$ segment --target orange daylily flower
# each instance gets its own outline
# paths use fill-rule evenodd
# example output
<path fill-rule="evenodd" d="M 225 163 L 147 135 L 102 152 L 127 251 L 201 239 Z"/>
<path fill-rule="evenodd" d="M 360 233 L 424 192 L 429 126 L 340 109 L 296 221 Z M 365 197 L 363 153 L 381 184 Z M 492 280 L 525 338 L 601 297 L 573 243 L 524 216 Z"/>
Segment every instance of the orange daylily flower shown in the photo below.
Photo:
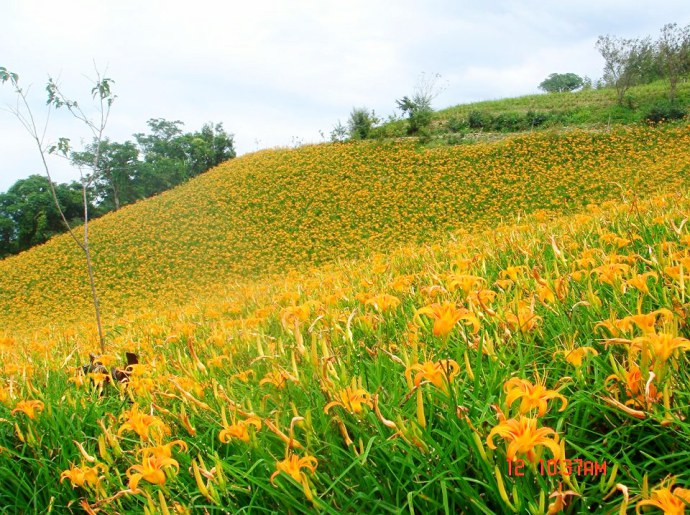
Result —
<path fill-rule="evenodd" d="M 517 266 L 510 266 L 504 270 L 499 273 L 499 277 L 502 279 L 509 279 L 515 282 L 527 272 L 528 267 L 524 265 L 519 265 Z"/>
<path fill-rule="evenodd" d="M 64 479 L 69 479 L 73 488 L 78 487 L 90 486 L 95 487 L 104 477 L 99 475 L 99 470 L 105 473 L 108 469 L 104 464 L 99 463 L 91 467 L 84 465 L 77 467 L 71 464 L 70 469 L 62 472 L 60 478 L 60 482 L 64 481 Z"/>
<path fill-rule="evenodd" d="M 153 431 L 154 436 L 160 437 L 164 434 L 170 434 L 170 428 L 158 417 L 153 415 L 140 412 L 136 403 L 131 409 L 122 413 L 120 419 L 125 421 L 118 431 L 118 436 L 125 431 L 132 431 L 138 434 L 142 441 L 148 441 L 150 436 L 150 431 Z"/>
<path fill-rule="evenodd" d="M 132 466 L 126 471 L 129 478 L 128 488 L 136 491 L 139 483 L 142 479 L 152 484 L 161 485 L 165 484 L 166 478 L 164 469 L 171 466 L 179 472 L 179 465 L 177 461 L 171 458 L 158 457 L 153 455 L 148 455 L 143 457 L 142 464 Z M 133 469 L 137 473 L 130 474 Z"/>
<path fill-rule="evenodd" d="M 598 355 L 598 351 L 590 346 L 584 346 L 580 347 L 576 347 L 569 349 L 561 350 L 554 352 L 553 356 L 562 354 L 567 362 L 577 368 L 581 367 L 584 357 L 589 354 L 596 356 Z"/>
<path fill-rule="evenodd" d="M 621 263 L 607 263 L 593 269 L 590 274 L 596 274 L 598 282 L 614 286 L 616 282 L 621 280 L 629 271 L 631 267 L 629 265 Z"/>
<path fill-rule="evenodd" d="M 682 337 L 664 333 L 651 333 L 631 340 L 627 339 L 613 339 L 606 342 L 608 344 L 617 344 L 628 345 L 633 355 L 639 352 L 645 351 L 645 354 L 663 364 L 670 359 L 677 350 L 690 351 L 690 340 Z"/>
<path fill-rule="evenodd" d="M 188 447 L 185 441 L 180 440 L 176 440 L 169 443 L 161 445 L 150 447 L 146 447 L 139 450 L 138 453 L 141 453 L 144 457 L 149 456 L 154 456 L 158 458 L 168 458 L 172 457 L 172 448 L 176 446 L 182 451 L 187 451 Z"/>
<path fill-rule="evenodd" d="M 309 487 L 309 481 L 305 472 L 302 472 L 302 469 L 307 469 L 313 474 L 318 466 L 318 462 L 316 458 L 312 456 L 308 456 L 300 457 L 294 454 L 290 454 L 283 460 L 276 463 L 276 471 L 271 475 L 270 480 L 273 485 L 277 476 L 282 472 L 288 475 L 302 486 L 307 499 L 311 500 L 313 496 Z"/>
<path fill-rule="evenodd" d="M 556 298 L 554 292 L 546 285 L 537 285 L 537 294 L 540 301 L 547 304 L 555 302 Z"/>
<path fill-rule="evenodd" d="M 486 282 L 485 278 L 467 274 L 450 274 L 448 277 L 448 288 L 451 292 L 458 288 L 462 290 L 465 294 L 469 294 L 472 291 L 481 288 Z"/>
<path fill-rule="evenodd" d="M 674 353 L 677 350 L 690 351 L 690 340 L 679 336 L 675 336 L 665 333 L 654 333 L 632 340 L 642 348 L 646 344 L 650 345 L 650 351 L 654 358 L 662 362 L 666 362 Z"/>
<path fill-rule="evenodd" d="M 31 420 L 35 419 L 37 414 L 43 411 L 44 407 L 44 403 L 39 400 L 23 400 L 18 402 L 15 408 L 11 412 L 11 414 L 15 414 L 16 412 L 20 412 L 25 413 Z"/>
<path fill-rule="evenodd" d="M 324 408 L 324 413 L 327 414 L 330 409 L 335 406 L 340 406 L 342 407 L 351 413 L 356 414 L 361 413 L 364 409 L 364 405 L 372 409 L 373 405 L 370 394 L 364 389 L 360 387 L 358 388 L 353 379 L 352 385 L 342 390 L 338 394 L 339 400 L 329 402 Z"/>
<path fill-rule="evenodd" d="M 653 333 L 656 332 L 656 325 L 660 322 L 667 323 L 673 320 L 674 316 L 673 312 L 666 308 L 661 308 L 649 313 L 639 313 L 635 315 L 630 315 L 620 319 L 615 319 L 612 314 L 610 319 L 598 323 L 594 328 L 605 327 L 613 336 L 617 336 L 621 333 L 631 333 L 636 326 L 643 334 Z"/>
<path fill-rule="evenodd" d="M 83 367 L 76 367 L 73 371 L 73 375 L 68 378 L 68 382 L 71 382 L 75 384 L 75 386 L 80 387 L 84 385 L 86 377 L 82 368 Z"/>
<path fill-rule="evenodd" d="M 565 397 L 554 390 L 547 390 L 543 384 L 533 384 L 528 380 L 517 378 L 512 378 L 504 384 L 504 392 L 507 394 L 506 399 L 506 404 L 509 408 L 516 400 L 521 399 L 519 410 L 521 414 L 526 414 L 534 409 L 538 410 L 537 416 L 541 416 L 545 414 L 548 409 L 547 401 L 557 398 L 562 402 L 559 411 L 563 411 L 567 405 L 567 400 Z"/>
<path fill-rule="evenodd" d="M 523 301 L 520 300 L 516 313 L 510 312 L 505 312 L 505 320 L 509 329 L 513 331 L 519 330 L 523 332 L 528 332 L 536 328 L 542 320 L 542 318 L 534 313 L 532 306 Z"/>
<path fill-rule="evenodd" d="M 640 514 L 640 507 L 645 506 L 649 506 L 658 508 L 668 515 L 683 515 L 686 509 L 690 504 L 690 489 L 682 488 L 678 486 L 672 488 L 676 478 L 672 478 L 667 486 L 657 488 L 652 491 L 649 499 L 639 501 L 636 506 L 636 513 Z"/>
<path fill-rule="evenodd" d="M 646 294 L 650 294 L 649 288 L 647 284 L 649 278 L 653 278 L 655 282 L 658 280 L 658 275 L 654 272 L 647 272 L 640 274 L 635 274 L 630 278 L 625 281 L 625 286 L 629 286 L 633 287 Z"/>
<path fill-rule="evenodd" d="M 413 383 L 416 388 L 425 380 L 430 381 L 433 385 L 447 393 L 447 383 L 452 383 L 453 378 L 458 374 L 460 367 L 457 362 L 451 359 L 444 359 L 436 362 L 428 361 L 422 364 L 417 363 L 408 368 L 405 373 L 406 377 L 410 382 L 412 372 L 416 371 Z"/>
<path fill-rule="evenodd" d="M 657 389 L 653 382 L 654 377 L 652 376 L 645 382 L 641 369 L 637 365 L 631 364 L 628 370 L 624 370 L 621 375 L 611 374 L 606 378 L 605 383 L 612 381 L 617 381 L 621 383 L 625 386 L 625 395 L 629 398 L 624 404 L 645 408 L 659 401 L 662 397 L 662 393 L 657 391 Z"/>
<path fill-rule="evenodd" d="M 561 448 L 559 442 L 559 436 L 554 430 L 548 427 L 537 428 L 538 419 L 521 416 L 519 419 L 511 419 L 505 420 L 493 428 L 487 437 L 487 444 L 490 449 L 496 449 L 493 439 L 495 435 L 499 435 L 509 442 L 507 450 L 507 457 L 509 461 L 514 461 L 518 453 L 525 454 L 530 463 L 536 462 L 538 456 L 535 451 L 536 447 L 542 446 L 546 447 L 552 452 L 554 459 L 558 459 L 561 454 Z M 549 439 L 550 434 L 555 436 Z"/>
<path fill-rule="evenodd" d="M 250 442 L 249 426 L 254 426 L 257 430 L 262 428 L 261 420 L 255 416 L 251 416 L 244 420 L 241 420 L 235 423 L 226 425 L 224 427 L 219 434 L 219 440 L 223 443 L 229 443 L 231 439 L 235 438 L 245 442 Z"/>
<path fill-rule="evenodd" d="M 291 330 L 299 324 L 308 320 L 311 313 L 312 306 L 307 303 L 300 305 L 287 307 L 281 310 L 281 321 L 284 327 Z"/>
<path fill-rule="evenodd" d="M 549 496 L 549 499 L 555 499 L 548 506 L 547 515 L 555 515 L 561 512 L 566 506 L 568 496 L 579 496 L 581 495 L 572 490 L 563 491 L 563 485 L 559 482 L 558 489 L 554 490 Z"/>
<path fill-rule="evenodd" d="M 471 325 L 473 334 L 478 334 L 480 325 L 478 318 L 466 308 L 458 308 L 454 302 L 446 302 L 442 304 L 435 303 L 417 310 L 415 316 L 422 315 L 426 315 L 434 319 L 433 332 L 434 336 L 446 337 L 460 320 L 464 321 L 466 325 Z"/>
<path fill-rule="evenodd" d="M 399 298 L 392 295 L 385 294 L 381 294 L 370 298 L 365 303 L 365 305 L 373 305 L 377 310 L 382 311 L 387 311 L 396 308 L 401 302 Z"/>
<path fill-rule="evenodd" d="M 254 376 L 254 370 L 250 369 L 243 371 L 233 374 L 231 377 L 245 383 L 249 381 L 250 376 Z"/>
<path fill-rule="evenodd" d="M 408 290 L 413 283 L 415 279 L 415 275 L 402 275 L 394 278 L 393 282 L 391 284 L 391 288 L 397 291 L 402 292 Z"/>
<path fill-rule="evenodd" d="M 509 279 L 499 279 L 494 282 L 494 285 L 503 290 L 507 290 L 508 289 L 515 284 L 513 280 Z"/>
<path fill-rule="evenodd" d="M 297 382 L 297 379 L 290 374 L 283 370 L 276 370 L 269 372 L 260 380 L 259 385 L 270 384 L 274 385 L 276 388 L 281 389 L 285 387 L 287 380 Z"/>
<path fill-rule="evenodd" d="M 578 268 L 585 269 L 591 268 L 595 266 L 597 262 L 595 258 L 596 255 L 601 253 L 601 250 L 597 248 L 590 248 L 582 251 L 580 258 L 574 260 L 574 261 Z"/>

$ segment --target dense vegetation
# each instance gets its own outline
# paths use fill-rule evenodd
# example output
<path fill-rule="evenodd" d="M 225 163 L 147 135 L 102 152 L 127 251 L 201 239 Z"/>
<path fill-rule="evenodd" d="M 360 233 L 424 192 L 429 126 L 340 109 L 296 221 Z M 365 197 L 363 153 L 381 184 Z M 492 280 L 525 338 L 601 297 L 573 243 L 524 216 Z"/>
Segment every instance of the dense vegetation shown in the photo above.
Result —
<path fill-rule="evenodd" d="M 541 215 L 524 218 L 520 223 L 392 253 L 266 280 L 207 288 L 203 295 L 187 293 L 185 308 L 173 308 L 161 297 L 111 327 L 109 351 L 87 368 L 91 325 L 34 325 L 31 339 L 3 338 L 0 398 L 0 503 L 10 510 L 64 511 L 69 507 L 110 513 L 146 510 L 151 513 L 255 509 L 299 512 L 313 506 L 329 513 L 372 511 L 509 512 L 556 513 L 568 505 L 571 512 L 652 506 L 681 509 L 688 492 L 672 484 L 686 481 L 689 442 L 688 305 L 684 284 L 690 236 L 683 222 L 690 211 L 690 198 L 680 194 L 671 197 L 589 207 L 588 213 L 546 222 Z M 126 383 L 108 384 L 101 365 L 125 368 L 124 350 L 139 355 Z"/>
<path fill-rule="evenodd" d="M 81 252 L 65 234 L 0 263 L 0 505 L 8 512 L 164 513 L 233 512 L 517 513 L 656 512 L 683 514 L 690 501 L 690 402 L 688 270 L 690 266 L 690 127 L 686 121 L 668 124 L 667 106 L 683 110 L 690 88 L 679 82 L 671 104 L 658 104 L 662 82 L 630 88 L 635 100 L 616 106 L 621 90 L 594 90 L 501 101 L 433 114 L 423 90 L 398 101 L 406 116 L 401 134 L 420 137 L 342 143 L 257 152 L 225 163 L 155 198 L 125 206 L 137 190 L 125 181 L 113 184 L 117 160 L 131 161 L 145 178 L 164 153 L 155 150 L 164 137 L 136 140 L 153 157 L 131 160 L 134 145 L 105 143 L 95 199 L 117 210 L 90 225 L 94 267 L 105 319 L 107 348 L 99 353 Z M 354 141 L 396 133 L 396 122 L 373 128 L 375 115 L 359 108 L 349 131 L 364 129 Z M 41 207 L 47 182 L 33 176 L 11 190 Z M 465 145 L 447 145 L 426 129 L 477 141 L 476 133 L 526 131 Z M 78 188 L 59 187 L 60 201 L 69 207 Z M 177 122 L 152 121 L 162 137 Z M 87 150 L 72 159 L 94 162 Z M 21 234 L 35 230 L 27 216 Z M 562 130 L 570 122 L 588 127 Z M 163 168 L 180 171 L 172 161 Z"/>
<path fill-rule="evenodd" d="M 579 210 L 590 203 L 613 199 L 630 190 L 642 195 L 686 186 L 690 173 L 689 135 L 687 126 L 683 126 L 637 127 L 606 132 L 534 133 L 492 143 L 425 149 L 411 141 L 325 145 L 261 152 L 234 159 L 180 187 L 147 201 L 129 206 L 96 221 L 90 229 L 97 283 L 102 290 L 103 315 L 112 319 L 125 310 L 134 311 L 158 298 L 179 303 L 188 293 L 242 277 L 253 277 L 355 256 L 366 249 L 382 251 L 411 242 L 430 242 L 459 230 L 482 228 L 540 209 L 544 216 Z M 0 321 L 8 330 L 39 326 L 57 318 L 77 319 L 91 313 L 81 255 L 66 236 L 61 236 L 27 254 L 0 261 Z"/>
<path fill-rule="evenodd" d="M 96 178 L 87 188 L 90 218 L 95 218 L 142 199 L 148 198 L 178 185 L 235 156 L 233 137 L 225 132 L 221 124 L 203 126 L 201 131 L 182 133 L 182 122 L 152 119 L 147 122 L 151 133 L 134 134 L 135 142 L 118 143 L 106 139 L 100 143 Z M 63 233 L 66 229 L 50 192 L 48 180 L 45 176 L 34 175 L 26 179 L 19 180 L 4 193 L 0 193 L 0 257 L 21 252 L 46 241 L 54 235 Z M 74 224 L 82 223 L 84 214 L 82 185 L 74 180 L 71 184 L 57 184 L 56 189 L 60 205 L 68 221 Z M 69 156 L 73 163 L 84 169 L 92 168 L 96 146 L 93 142 L 81 151 L 71 152 Z"/>

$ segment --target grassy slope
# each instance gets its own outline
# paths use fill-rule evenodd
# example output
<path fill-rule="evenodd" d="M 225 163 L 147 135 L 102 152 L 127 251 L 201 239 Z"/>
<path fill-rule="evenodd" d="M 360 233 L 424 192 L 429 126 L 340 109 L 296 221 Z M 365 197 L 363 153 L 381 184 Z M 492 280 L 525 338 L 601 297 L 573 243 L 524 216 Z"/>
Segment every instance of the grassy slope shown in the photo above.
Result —
<path fill-rule="evenodd" d="M 574 124 L 605 124 L 610 121 L 614 123 L 639 121 L 651 106 L 663 100 L 667 96 L 668 85 L 664 81 L 631 88 L 626 95 L 625 107 L 616 106 L 616 93 L 614 89 L 589 90 L 572 93 L 541 94 L 454 106 L 438 112 L 438 119 L 446 119 L 452 116 L 466 117 L 473 110 L 482 111 L 496 115 L 512 112 L 524 113 L 530 110 L 534 111 L 560 113 L 570 113 Z M 679 104 L 686 104 L 690 98 L 690 81 L 679 85 L 677 93 Z"/>
<path fill-rule="evenodd" d="M 516 115 L 523 116 L 529 111 L 550 114 L 551 118 L 541 129 L 560 127 L 590 127 L 627 124 L 641 122 L 652 107 L 657 104 L 666 102 L 668 91 L 668 84 L 662 81 L 656 83 L 629 88 L 624 106 L 617 106 L 615 89 L 595 89 L 570 93 L 539 94 L 496 100 L 490 100 L 459 105 L 441 109 L 434 114 L 432 125 L 432 134 L 437 136 L 449 133 L 447 123 L 450 119 L 466 120 L 472 111 L 492 116 L 505 115 Z M 387 123 L 374 132 L 390 136 L 396 135 L 401 136 L 405 134 L 406 121 L 401 120 Z M 686 108 L 690 103 L 690 81 L 678 85 L 677 102 Z"/>
<path fill-rule="evenodd" d="M 358 255 L 365 249 L 384 251 L 405 243 L 433 241 L 456 230 L 488 227 L 517 214 L 543 210 L 547 213 L 572 212 L 591 202 L 617 198 L 629 188 L 642 195 L 684 185 L 690 176 L 690 133 L 687 126 L 655 129 L 640 127 L 611 132 L 542 133 L 517 137 L 496 143 L 428 149 L 418 148 L 411 142 L 322 145 L 290 150 L 264 151 L 230 161 L 183 186 L 147 201 L 130 206 L 92 223 L 91 238 L 99 288 L 106 317 L 113 321 L 118 313 L 138 310 L 156 298 L 179 303 L 189 294 L 244 277 L 256 277 Z M 0 320 L 7 331 L 38 327 L 62 318 L 69 320 L 91 317 L 82 259 L 69 238 L 63 236 L 23 254 L 0 262 Z"/>

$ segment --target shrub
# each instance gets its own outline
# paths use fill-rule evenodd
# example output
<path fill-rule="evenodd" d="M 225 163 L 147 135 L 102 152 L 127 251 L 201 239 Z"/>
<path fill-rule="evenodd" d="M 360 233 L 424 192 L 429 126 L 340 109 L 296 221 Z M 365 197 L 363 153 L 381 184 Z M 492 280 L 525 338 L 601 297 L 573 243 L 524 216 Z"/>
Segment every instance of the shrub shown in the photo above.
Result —
<path fill-rule="evenodd" d="M 652 106 L 645 116 L 646 121 L 654 123 L 660 123 L 667 121 L 683 119 L 687 114 L 687 110 L 678 104 L 669 102 L 658 102 Z"/>
<path fill-rule="evenodd" d="M 491 116 L 483 113 L 479 111 L 474 110 L 469 113 L 467 121 L 468 126 L 473 129 L 481 129 L 485 128 L 490 125 Z"/>
<path fill-rule="evenodd" d="M 449 145 L 457 145 L 463 143 L 464 137 L 464 133 L 460 132 L 458 133 L 454 133 L 446 136 L 446 144 Z"/>
<path fill-rule="evenodd" d="M 468 121 L 456 116 L 452 116 L 446 120 L 446 124 L 448 131 L 453 133 L 457 133 L 463 131 L 469 127 Z"/>
<path fill-rule="evenodd" d="M 527 129 L 525 118 L 517 113 L 503 113 L 493 118 L 491 125 L 493 130 L 503 132 L 513 132 Z"/>
<path fill-rule="evenodd" d="M 430 103 L 430 98 L 419 95 L 416 95 L 411 98 L 406 96 L 396 102 L 402 113 L 408 116 L 408 135 L 416 134 L 428 128 L 431 122 L 433 114 L 433 110 Z"/>
<path fill-rule="evenodd" d="M 358 140 L 367 139 L 375 125 L 379 124 L 379 120 L 376 116 L 374 111 L 370 111 L 365 108 L 353 108 L 348 121 L 348 130 L 351 139 Z"/>
<path fill-rule="evenodd" d="M 526 113 L 525 117 L 527 125 L 531 128 L 541 126 L 549 120 L 549 113 L 543 113 L 535 112 L 530 110 Z"/>

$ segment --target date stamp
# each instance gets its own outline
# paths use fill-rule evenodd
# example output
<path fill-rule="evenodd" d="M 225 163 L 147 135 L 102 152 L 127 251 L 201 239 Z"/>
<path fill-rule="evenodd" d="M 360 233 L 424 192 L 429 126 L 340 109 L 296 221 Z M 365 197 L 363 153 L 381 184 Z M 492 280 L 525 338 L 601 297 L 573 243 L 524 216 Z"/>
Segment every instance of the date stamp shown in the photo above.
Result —
<path fill-rule="evenodd" d="M 607 464 L 605 460 L 603 462 L 579 459 L 566 459 L 562 460 L 556 459 L 545 460 L 541 459 L 533 465 L 535 472 L 543 476 L 555 476 L 560 474 L 582 476 L 597 476 L 606 474 Z M 515 476 L 517 477 L 525 475 L 525 460 L 517 458 L 513 461 L 507 460 L 508 466 L 508 476 Z M 528 466 L 528 470 L 533 469 Z"/>

